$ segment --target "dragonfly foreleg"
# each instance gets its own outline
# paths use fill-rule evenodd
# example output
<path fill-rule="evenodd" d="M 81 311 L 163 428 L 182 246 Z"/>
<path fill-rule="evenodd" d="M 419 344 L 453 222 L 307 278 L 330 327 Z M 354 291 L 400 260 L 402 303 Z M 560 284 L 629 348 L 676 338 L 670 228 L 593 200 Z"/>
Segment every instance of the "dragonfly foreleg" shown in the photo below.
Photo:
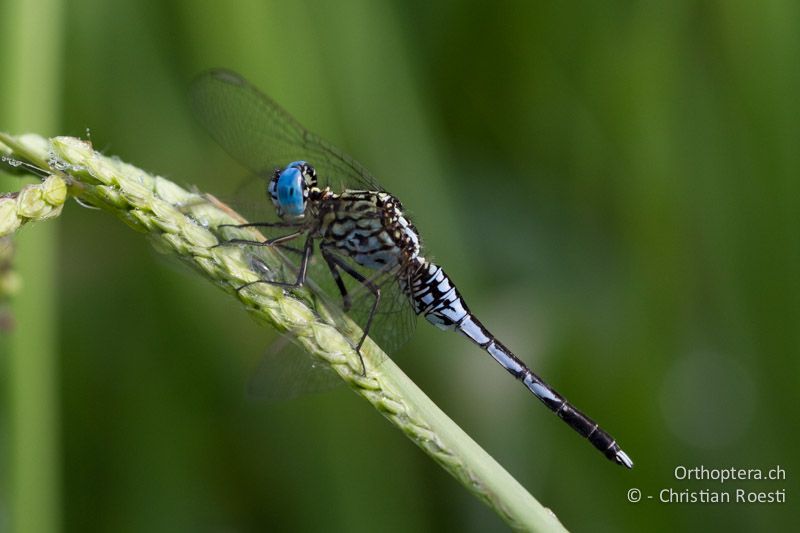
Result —
<path fill-rule="evenodd" d="M 303 250 L 297 278 L 294 282 L 286 282 L 262 279 L 247 283 L 235 289 L 237 293 L 250 286 L 261 283 L 290 288 L 295 288 L 302 287 L 305 283 L 308 265 L 313 249 L 313 236 L 308 233 Z M 301 233 L 289 235 L 274 239 L 271 245 L 287 247 L 279 243 L 282 241 L 290 240 L 299 236 Z M 255 241 L 256 245 L 266 245 L 268 244 L 262 243 Z M 295 247 L 290 249 L 298 251 Z"/>
<path fill-rule="evenodd" d="M 282 221 L 277 221 L 275 222 L 262 222 L 239 224 L 222 224 L 218 226 L 218 228 L 231 227 L 237 228 L 260 227 L 299 227 L 305 224 L 304 222 Z"/>
<path fill-rule="evenodd" d="M 289 234 L 262 241 L 243 239 L 232 239 L 220 242 L 216 245 L 212 246 L 212 248 L 231 245 L 242 244 L 253 246 L 259 246 L 268 247 L 278 245 L 292 240 L 308 232 L 303 229 Z"/>

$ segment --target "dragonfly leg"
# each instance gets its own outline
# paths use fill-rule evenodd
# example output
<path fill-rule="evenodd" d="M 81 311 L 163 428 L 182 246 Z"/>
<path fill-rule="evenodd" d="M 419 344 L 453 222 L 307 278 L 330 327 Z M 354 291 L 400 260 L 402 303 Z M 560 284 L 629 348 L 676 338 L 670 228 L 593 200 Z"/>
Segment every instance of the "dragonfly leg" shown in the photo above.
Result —
<path fill-rule="evenodd" d="M 313 238 L 311 234 L 308 234 L 305 243 L 299 268 L 297 279 L 293 282 L 285 282 L 262 279 L 247 283 L 235 289 L 237 293 L 250 286 L 261 283 L 289 288 L 297 288 L 303 286 L 305 283 L 308 265 L 313 249 Z M 290 240 L 300 235 L 297 233 L 273 239 L 273 241 L 284 240 Z M 255 241 L 259 245 L 268 245 L 266 240 L 263 244 Z M 279 242 L 274 242 L 270 245 L 280 245 Z"/>
<path fill-rule="evenodd" d="M 367 288 L 375 297 L 369 316 L 363 330 L 361 338 L 356 346 L 356 351 L 362 364 L 362 375 L 366 375 L 366 368 L 360 350 L 369 332 L 373 319 L 376 314 L 381 298 L 381 292 L 380 288 L 353 268 L 340 258 L 332 254 L 326 254 L 323 248 L 323 255 L 328 263 L 332 264 L 341 269 Z M 338 285 L 341 280 L 337 273 L 336 277 Z"/>
<path fill-rule="evenodd" d="M 329 252 L 327 252 L 323 247 L 322 252 L 323 258 L 324 258 L 334 279 L 342 297 L 343 303 L 343 308 L 346 313 L 351 309 L 351 302 L 349 294 L 345 285 L 342 279 L 337 265 L 333 260 Z"/>
<path fill-rule="evenodd" d="M 260 227 L 301 227 L 304 223 L 302 222 L 279 221 L 275 222 L 262 222 L 239 224 L 222 224 L 218 226 L 218 228 L 231 227 L 237 228 Z"/>
<path fill-rule="evenodd" d="M 293 240 L 307 232 L 304 230 L 298 230 L 298 231 L 285 235 L 266 240 L 267 241 L 260 241 L 244 239 L 233 239 L 221 242 L 211 247 L 212 248 L 231 245 L 244 244 L 254 246 L 261 246 L 268 247 L 278 245 Z"/>
<path fill-rule="evenodd" d="M 293 253 L 299 255 L 301 255 L 305 252 L 301 249 L 293 246 L 282 244 L 278 244 L 280 245 L 276 245 L 279 249 L 289 251 Z"/>

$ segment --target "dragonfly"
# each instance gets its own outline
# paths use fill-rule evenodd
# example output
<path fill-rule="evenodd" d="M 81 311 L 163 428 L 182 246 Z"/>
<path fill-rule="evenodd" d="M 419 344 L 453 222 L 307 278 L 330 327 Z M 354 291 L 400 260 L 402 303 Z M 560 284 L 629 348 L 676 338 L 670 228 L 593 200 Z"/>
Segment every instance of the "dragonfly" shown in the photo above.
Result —
<path fill-rule="evenodd" d="M 397 198 L 385 190 L 363 166 L 339 149 L 308 130 L 278 104 L 237 73 L 223 69 L 214 69 L 199 75 L 190 86 L 189 99 L 195 115 L 211 136 L 230 156 L 267 181 L 265 192 L 274 209 L 275 220 L 271 222 L 249 222 L 238 227 L 266 227 L 283 230 L 283 234 L 260 241 L 232 239 L 224 243 L 257 246 L 286 246 L 300 256 L 295 278 L 284 281 L 264 278 L 252 283 L 268 283 L 290 288 L 310 285 L 309 266 L 316 253 L 339 294 L 344 312 L 363 311 L 365 318 L 361 336 L 355 347 L 358 354 L 368 335 L 385 328 L 409 331 L 401 322 L 404 308 L 413 319 L 420 315 L 440 330 L 458 331 L 487 353 L 546 406 L 610 460 L 630 469 L 634 463 L 613 437 L 543 380 L 484 326 L 470 310 L 453 281 L 442 268 L 424 257 L 419 233 Z M 354 298 L 353 283 L 370 298 Z"/>

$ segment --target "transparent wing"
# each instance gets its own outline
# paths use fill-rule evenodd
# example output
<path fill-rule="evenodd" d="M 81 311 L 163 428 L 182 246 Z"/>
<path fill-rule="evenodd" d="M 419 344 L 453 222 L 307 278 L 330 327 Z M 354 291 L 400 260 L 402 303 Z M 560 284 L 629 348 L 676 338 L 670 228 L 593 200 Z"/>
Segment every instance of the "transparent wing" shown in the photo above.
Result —
<path fill-rule="evenodd" d="M 417 318 L 409 299 L 402 289 L 393 270 L 381 271 L 377 272 L 360 266 L 348 258 L 340 256 L 374 285 L 380 288 L 381 298 L 370 328 L 369 337 L 379 345 L 386 353 L 391 354 L 400 349 L 414 333 Z M 328 307 L 348 316 L 358 325 L 361 330 L 365 328 L 375 300 L 373 292 L 364 284 L 340 271 L 341 277 L 350 298 L 351 305 L 349 310 L 345 310 L 343 298 L 327 264 L 317 249 L 308 264 L 306 288 L 312 291 L 325 302 Z M 247 247 L 251 267 L 263 280 L 270 281 L 291 282 L 296 280 L 300 259 L 300 253 L 285 248 L 279 251 L 284 263 L 280 268 L 269 268 L 259 255 L 264 250 L 257 247 Z M 354 346 L 361 337 L 349 339 Z M 344 331 L 348 328 L 342 327 L 339 331 Z"/>
<path fill-rule="evenodd" d="M 387 276 L 384 281 L 380 283 L 381 293 L 381 301 L 372 325 L 369 336 L 385 351 L 390 354 L 397 352 L 412 336 L 416 328 L 417 318 L 407 294 L 403 293 L 396 279 Z M 350 314 L 363 329 L 371 304 L 372 295 L 367 291 L 360 289 L 363 296 L 355 300 Z"/>
<path fill-rule="evenodd" d="M 344 384 L 343 380 L 332 370 L 298 345 L 293 343 L 288 336 L 283 336 L 270 346 L 261 359 L 248 382 L 247 393 L 249 397 L 269 401 L 289 400 L 301 396 L 329 391 Z M 394 279 L 384 276 L 384 280 L 380 285 L 382 293 L 381 305 L 374 321 L 370 337 L 386 351 L 392 353 L 401 347 L 412 336 L 416 323 L 416 317 L 408 299 Z M 372 303 L 372 293 L 359 287 L 350 294 L 354 299 L 354 305 L 349 315 L 363 328 L 367 314 Z"/>
<path fill-rule="evenodd" d="M 264 399 L 270 401 L 289 400 L 303 395 L 323 392 L 336 388 L 345 382 L 331 369 L 318 361 L 301 347 L 292 343 L 288 336 L 283 336 L 269 347 L 257 366 L 248 382 L 247 395 L 252 398 Z"/>
<path fill-rule="evenodd" d="M 298 345 L 294 344 L 288 336 L 283 336 L 267 350 L 248 383 L 248 396 L 269 401 L 288 400 L 299 396 L 327 391 L 343 384 L 341 378 L 332 370 Z M 404 293 L 392 272 L 383 272 L 369 280 L 380 287 L 382 296 L 369 336 L 390 354 L 398 349 L 412 336 L 416 323 L 416 316 L 408 298 Z M 349 279 L 346 283 L 352 302 L 352 308 L 348 314 L 363 330 L 374 300 L 373 294 L 365 285 Z M 269 268 L 254 254 L 251 259 L 252 269 L 265 279 L 285 278 L 288 274 Z M 308 287 L 324 300 L 331 308 L 341 307 L 341 297 L 336 302 L 330 295 L 330 287 L 324 288 L 309 279 Z M 324 265 L 312 267 L 319 270 L 318 278 L 326 279 L 322 268 L 328 269 L 324 262 L 318 262 Z M 291 256 L 286 256 L 288 271 L 296 273 L 296 269 L 292 264 Z M 350 342 L 355 345 L 360 338 L 351 338 Z M 327 271 L 327 278 L 331 277 Z"/>
<path fill-rule="evenodd" d="M 338 255 L 352 268 L 380 289 L 381 298 L 370 328 L 369 335 L 386 353 L 393 354 L 403 346 L 414 333 L 417 320 L 410 299 L 403 291 L 398 281 L 396 269 L 377 271 L 362 267 L 346 256 Z M 360 282 L 344 272 L 339 271 L 350 298 L 351 306 L 347 313 L 359 326 L 363 330 L 366 325 L 376 297 L 366 284 Z M 323 259 L 315 268 L 315 280 L 324 279 L 323 287 L 326 293 L 335 300 L 340 307 L 344 306 L 342 296 L 327 265 Z M 324 267 L 326 273 L 322 272 Z"/>
<path fill-rule="evenodd" d="M 263 176 L 268 175 L 276 168 L 282 168 L 292 161 L 305 160 L 315 167 L 319 176 L 345 188 L 384 191 L 372 175 L 357 162 L 337 148 L 307 130 L 295 119 L 275 102 L 239 75 L 229 70 L 215 69 L 199 75 L 192 83 L 189 94 L 190 102 L 194 114 L 209 133 L 232 157 L 255 173 Z"/>

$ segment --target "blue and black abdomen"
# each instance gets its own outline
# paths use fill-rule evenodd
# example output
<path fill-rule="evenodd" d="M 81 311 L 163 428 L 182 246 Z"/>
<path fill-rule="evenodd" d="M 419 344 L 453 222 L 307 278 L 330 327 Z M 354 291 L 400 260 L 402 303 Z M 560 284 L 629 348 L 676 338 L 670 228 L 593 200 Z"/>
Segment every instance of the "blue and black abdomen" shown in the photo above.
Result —
<path fill-rule="evenodd" d="M 413 272 L 402 278 L 404 282 L 404 289 L 411 298 L 415 312 L 424 316 L 430 322 L 441 329 L 454 329 L 468 315 L 469 311 L 455 286 L 441 267 L 432 263 L 419 259 Z"/>
<path fill-rule="evenodd" d="M 505 346 L 492 335 L 470 311 L 453 283 L 441 267 L 418 258 L 413 271 L 403 277 L 404 288 L 411 299 L 416 313 L 424 315 L 427 320 L 441 329 L 454 329 L 463 334 L 487 352 L 510 373 L 524 384 L 529 391 L 577 432 L 587 439 L 609 459 L 621 465 L 631 468 L 633 463 L 612 437 L 590 418 L 577 409 L 533 372 Z"/>

